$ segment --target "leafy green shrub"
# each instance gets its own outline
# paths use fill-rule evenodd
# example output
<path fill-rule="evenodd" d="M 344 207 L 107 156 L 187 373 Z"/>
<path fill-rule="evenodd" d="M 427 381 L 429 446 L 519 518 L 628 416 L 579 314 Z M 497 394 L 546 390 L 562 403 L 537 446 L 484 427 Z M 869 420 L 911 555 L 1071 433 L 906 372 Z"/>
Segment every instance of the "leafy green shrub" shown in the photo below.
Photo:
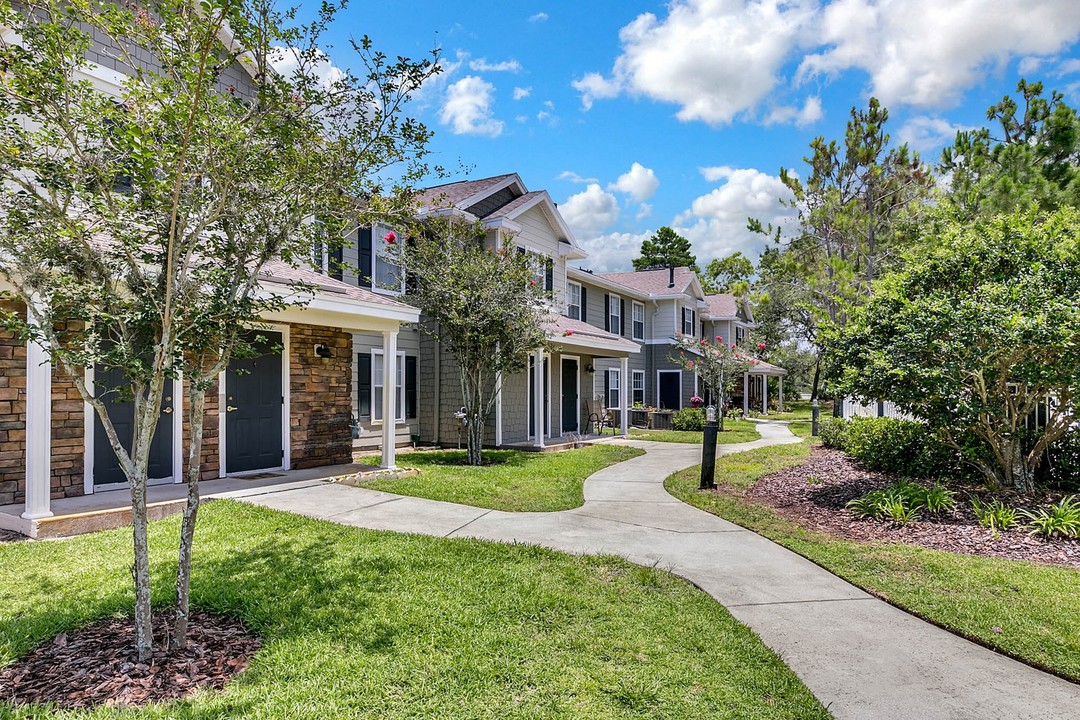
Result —
<path fill-rule="evenodd" d="M 957 504 L 955 492 L 945 487 L 939 483 L 935 483 L 931 488 L 923 488 L 923 503 L 927 511 L 932 514 L 941 514 L 954 510 Z"/>
<path fill-rule="evenodd" d="M 845 433 L 847 426 L 847 421 L 840 418 L 824 418 L 819 421 L 819 436 L 824 447 L 834 449 L 844 450 L 844 443 Z"/>
<path fill-rule="evenodd" d="M 1080 429 L 1072 429 L 1065 436 L 1051 445 L 1047 452 L 1043 462 L 1039 469 L 1039 480 L 1048 485 L 1067 491 L 1080 491 Z"/>
<path fill-rule="evenodd" d="M 702 408 L 685 408 L 672 414 L 672 429 L 679 431 L 703 431 L 705 424 L 705 410 Z"/>
<path fill-rule="evenodd" d="M 1076 538 L 1080 531 L 1080 499 L 1073 495 L 1062 498 L 1056 503 L 1039 509 L 1035 512 L 1023 511 L 1024 515 L 1028 518 L 1028 526 L 1031 530 L 1031 535 L 1039 535 L 1049 539 L 1057 535 L 1067 538 Z"/>
<path fill-rule="evenodd" d="M 942 509 L 930 511 L 928 507 L 928 498 L 932 491 L 920 485 L 902 479 L 883 489 L 871 491 L 862 497 L 849 501 L 846 505 L 858 518 L 888 520 L 901 527 L 918 518 L 923 510 L 941 513 Z M 951 491 L 945 491 L 946 495 L 935 491 L 934 503 L 936 508 L 950 509 L 956 505 Z"/>
<path fill-rule="evenodd" d="M 1017 510 L 1004 504 L 1000 499 L 994 499 L 989 502 L 985 503 L 974 497 L 971 502 L 973 510 L 980 525 L 994 531 L 1011 529 L 1017 526 L 1019 521 L 1019 514 Z"/>

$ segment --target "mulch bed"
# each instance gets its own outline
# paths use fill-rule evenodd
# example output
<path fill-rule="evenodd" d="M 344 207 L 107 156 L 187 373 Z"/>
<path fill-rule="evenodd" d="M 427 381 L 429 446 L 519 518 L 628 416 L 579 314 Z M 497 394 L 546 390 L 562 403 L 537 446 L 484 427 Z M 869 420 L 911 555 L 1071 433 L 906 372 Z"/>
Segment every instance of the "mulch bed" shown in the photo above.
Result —
<path fill-rule="evenodd" d="M 856 518 L 844 505 L 849 501 L 895 482 L 897 477 L 889 474 L 867 471 L 841 451 L 815 446 L 805 464 L 762 478 L 744 494 L 748 499 L 767 506 L 807 528 L 845 539 L 862 542 L 877 541 L 906 543 L 930 549 L 975 555 L 1041 562 L 1080 568 L 1080 542 L 1057 539 L 1049 541 L 1029 535 L 1025 528 L 995 532 L 980 526 L 971 508 L 971 497 L 987 500 L 992 496 L 977 487 L 958 488 L 956 510 L 931 519 L 926 518 L 898 527 L 889 522 Z M 1006 503 L 1031 509 L 1035 503 L 1015 498 L 1002 498 Z"/>
<path fill-rule="evenodd" d="M 260 647 L 259 639 L 251 635 L 237 619 L 192 612 L 188 646 L 185 651 L 171 652 L 157 646 L 149 663 L 139 663 L 134 646 L 133 618 L 111 619 L 60 635 L 37 647 L 13 664 L 0 670 L 0 699 L 15 704 L 54 703 L 61 708 L 130 707 L 184 698 L 198 688 L 220 689 L 232 678 L 246 668 L 251 657 Z M 162 612 L 154 615 L 155 645 L 164 640 L 166 628 L 171 627 L 172 612 Z"/>
<path fill-rule="evenodd" d="M 27 539 L 25 535 L 5 530 L 0 530 L 0 543 L 13 542 L 19 542 Z"/>

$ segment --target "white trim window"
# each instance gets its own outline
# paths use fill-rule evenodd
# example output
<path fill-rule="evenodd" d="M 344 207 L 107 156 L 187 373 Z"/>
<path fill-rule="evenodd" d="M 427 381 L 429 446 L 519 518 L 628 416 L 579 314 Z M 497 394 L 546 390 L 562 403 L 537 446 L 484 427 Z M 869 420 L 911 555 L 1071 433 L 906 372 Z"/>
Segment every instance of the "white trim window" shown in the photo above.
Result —
<path fill-rule="evenodd" d="M 632 337 L 634 340 L 643 341 L 645 334 L 645 304 L 633 300 L 632 305 Z"/>
<path fill-rule="evenodd" d="M 609 409 L 620 409 L 619 397 L 620 385 L 620 370 L 616 369 L 607 369 L 607 386 L 606 407 Z"/>
<path fill-rule="evenodd" d="M 373 349 L 371 353 L 372 357 L 371 367 L 372 377 L 371 385 L 372 391 L 372 401 L 371 406 L 373 422 L 382 422 L 383 402 L 384 370 L 383 351 Z M 405 353 L 400 351 L 397 355 L 396 376 L 396 401 L 397 421 L 405 421 Z"/>
<path fill-rule="evenodd" d="M 632 392 L 631 405 L 644 405 L 645 397 L 645 370 L 632 370 Z"/>
<path fill-rule="evenodd" d="M 575 282 L 568 282 L 566 294 L 566 313 L 567 317 L 575 320 L 581 320 L 582 302 L 582 288 L 580 284 Z"/>
<path fill-rule="evenodd" d="M 622 301 L 620 297 L 615 295 L 611 295 L 608 304 L 609 321 L 608 326 L 611 333 L 618 335 L 622 335 L 622 326 L 621 311 Z"/>
<path fill-rule="evenodd" d="M 695 312 L 692 308 L 682 307 L 682 334 L 691 337 L 696 337 L 695 326 Z"/>
<path fill-rule="evenodd" d="M 387 226 L 381 225 L 374 225 L 372 232 L 372 289 L 377 292 L 394 295 L 404 294 L 405 288 L 405 276 L 400 265 L 394 262 L 394 248 L 383 239 L 393 230 Z M 396 242 L 404 242 L 404 237 L 395 231 Z"/>

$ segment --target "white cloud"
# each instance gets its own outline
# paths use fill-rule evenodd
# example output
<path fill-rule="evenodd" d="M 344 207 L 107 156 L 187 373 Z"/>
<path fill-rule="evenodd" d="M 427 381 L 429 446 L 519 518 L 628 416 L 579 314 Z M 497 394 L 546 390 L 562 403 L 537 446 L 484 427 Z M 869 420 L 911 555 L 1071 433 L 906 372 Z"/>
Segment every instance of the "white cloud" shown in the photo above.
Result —
<path fill-rule="evenodd" d="M 530 23 L 539 23 L 547 21 L 549 19 L 549 15 L 545 12 L 539 12 L 527 18 Z"/>
<path fill-rule="evenodd" d="M 606 99 L 615 97 L 619 94 L 621 89 L 618 82 L 606 79 L 598 73 L 592 72 L 572 82 L 572 87 L 581 93 L 583 110 L 591 110 L 595 99 Z"/>
<path fill-rule="evenodd" d="M 572 196 L 559 206 L 560 213 L 579 239 L 592 238 L 599 235 L 618 220 L 620 211 L 618 200 L 614 195 L 606 191 L 597 183 L 590 183 L 585 190 Z"/>
<path fill-rule="evenodd" d="M 646 203 L 642 203 L 639 208 L 638 212 L 635 216 L 635 219 L 640 220 L 651 215 L 653 210 L 653 205 Z"/>
<path fill-rule="evenodd" d="M 579 243 L 589 256 L 581 265 L 597 272 L 609 272 L 632 270 L 630 259 L 640 255 L 641 243 L 653 235 L 653 230 L 637 233 L 614 232 L 586 238 L 578 238 Z"/>
<path fill-rule="evenodd" d="M 561 172 L 557 179 L 564 180 L 574 183 L 599 183 L 598 179 L 591 177 L 583 177 L 575 172 L 568 170 Z"/>
<path fill-rule="evenodd" d="M 519 101 L 528 97 L 531 95 L 532 89 L 531 87 L 514 87 L 513 92 L 513 98 L 515 101 Z"/>
<path fill-rule="evenodd" d="M 476 76 L 467 76 L 448 86 L 445 103 L 440 113 L 440 120 L 442 124 L 450 126 L 452 132 L 456 134 L 471 134 L 495 137 L 501 134 L 504 128 L 504 122 L 494 119 L 492 112 L 493 93 L 495 89 L 493 85 Z"/>
<path fill-rule="evenodd" d="M 723 182 L 719 187 L 693 201 L 690 208 L 674 220 L 674 229 L 690 240 L 701 266 L 714 258 L 724 257 L 738 250 L 751 257 L 757 257 L 765 245 L 765 237 L 747 230 L 747 220 L 751 217 L 761 220 L 763 224 L 786 227 L 795 221 L 795 211 L 791 208 L 781 205 L 781 200 L 791 200 L 791 191 L 776 177 L 751 168 L 735 168 L 726 166 L 702 167 L 699 172 L 710 182 Z"/>
<path fill-rule="evenodd" d="M 592 72 L 574 83 L 587 110 L 595 99 L 611 97 L 621 91 L 679 105 L 677 117 L 684 121 L 701 120 L 713 125 L 731 122 L 737 115 L 750 111 L 771 94 L 780 81 L 778 73 L 812 15 L 810 0 L 782 3 L 771 0 L 672 0 L 667 16 L 662 19 L 651 13 L 642 14 L 620 31 L 622 54 L 616 59 L 610 79 Z"/>
<path fill-rule="evenodd" d="M 1034 56 L 1028 56 L 1021 59 L 1018 65 L 1018 73 L 1023 76 L 1032 74 L 1039 71 L 1046 61 L 1046 58 Z"/>
<path fill-rule="evenodd" d="M 942 117 L 918 116 L 910 119 L 897 132 L 898 139 L 923 155 L 928 155 L 953 142 L 958 131 L 972 129 L 972 127 L 952 123 Z M 933 163 L 934 158 L 924 158 Z"/>
<path fill-rule="evenodd" d="M 639 203 L 646 201 L 654 195 L 660 183 L 653 170 L 645 167 L 635 161 L 628 172 L 620 176 L 617 181 L 609 185 L 607 189 L 626 193 Z"/>
<path fill-rule="evenodd" d="M 820 98 L 816 96 L 807 97 L 801 109 L 791 106 L 781 106 L 773 109 L 764 120 L 764 125 L 781 124 L 794 124 L 799 127 L 803 127 L 813 124 L 822 118 L 824 114 Z"/>
<path fill-rule="evenodd" d="M 517 60 L 513 59 L 496 63 L 489 63 L 486 58 L 478 58 L 478 59 L 470 61 L 469 65 L 470 69 L 476 72 L 507 72 L 516 73 L 522 71 L 522 66 Z"/>
<path fill-rule="evenodd" d="M 934 107 L 956 104 L 961 93 L 991 72 L 1004 66 L 1014 56 L 1056 54 L 1080 36 L 1080 4 L 1072 0 L 997 0 L 992 10 L 981 0 L 896 0 L 886 3 L 875 0 L 836 0 L 822 11 L 819 41 L 825 48 L 804 58 L 797 73 L 799 78 L 836 74 L 849 69 L 860 69 L 870 74 L 870 92 L 888 105 L 903 103 L 917 106 Z"/>
<path fill-rule="evenodd" d="M 275 71 L 286 78 L 292 78 L 298 71 L 304 76 L 317 78 L 325 89 L 346 78 L 346 72 L 333 64 L 325 53 L 317 48 L 308 56 L 297 49 L 292 47 L 274 47 L 270 55 L 270 61 Z"/>
<path fill-rule="evenodd" d="M 1072 58 L 1062 62 L 1055 68 L 1054 72 L 1056 77 L 1062 77 L 1080 72 L 1080 58 Z"/>
<path fill-rule="evenodd" d="M 587 111 L 595 101 L 624 94 L 676 105 L 678 119 L 722 125 L 739 118 L 808 124 L 821 117 L 819 98 L 805 95 L 808 82 L 815 78 L 830 79 L 852 70 L 869 75 L 868 90 L 887 106 L 945 107 L 958 103 L 963 92 L 1018 57 L 1026 70 L 1038 68 L 1038 58 L 1059 54 L 1080 38 L 1080 3 L 1075 0 L 995 0 L 992 8 L 983 0 L 838 0 L 828 3 L 811 0 L 670 0 L 665 14 L 642 13 L 620 31 L 621 50 L 608 73 L 589 72 L 573 82 Z M 793 78 L 787 76 L 793 63 L 797 68 Z"/>

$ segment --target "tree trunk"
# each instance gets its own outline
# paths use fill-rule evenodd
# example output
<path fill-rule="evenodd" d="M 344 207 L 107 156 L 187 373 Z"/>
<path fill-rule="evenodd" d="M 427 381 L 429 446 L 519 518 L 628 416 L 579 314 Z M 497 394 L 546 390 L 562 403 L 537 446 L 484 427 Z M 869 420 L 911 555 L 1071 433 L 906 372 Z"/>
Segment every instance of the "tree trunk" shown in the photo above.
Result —
<path fill-rule="evenodd" d="M 482 464 L 482 448 L 484 424 L 478 413 L 470 413 L 468 420 L 467 436 L 468 446 L 468 464 L 472 466 L 478 466 Z"/>
<path fill-rule="evenodd" d="M 818 400 L 819 398 L 819 388 L 820 372 L 821 360 L 819 355 L 816 360 L 814 374 L 812 384 L 811 401 Z"/>
<path fill-rule="evenodd" d="M 170 641 L 170 649 L 182 649 L 186 647 L 188 630 L 191 565 L 194 534 L 200 502 L 201 453 L 203 442 L 203 420 L 205 412 L 206 391 L 199 382 L 190 382 L 189 387 L 189 413 L 190 434 L 187 476 L 187 502 L 184 509 L 180 538 L 176 583 L 176 604 L 172 637 Z"/>
<path fill-rule="evenodd" d="M 1033 467 L 1029 464 L 1027 456 L 1023 449 L 1021 441 L 1017 438 L 1002 439 L 1001 454 L 1006 460 L 1006 465 L 1003 469 L 1005 478 L 1014 489 L 1024 495 L 1030 495 L 1034 493 Z"/>
<path fill-rule="evenodd" d="M 147 531 L 148 527 L 146 497 L 146 488 L 147 482 L 144 462 L 142 476 L 130 478 L 133 534 L 133 576 L 135 592 L 135 606 L 134 619 L 137 651 L 140 661 L 145 662 L 152 657 L 153 641 L 152 616 L 150 593 L 150 574 Z"/>

